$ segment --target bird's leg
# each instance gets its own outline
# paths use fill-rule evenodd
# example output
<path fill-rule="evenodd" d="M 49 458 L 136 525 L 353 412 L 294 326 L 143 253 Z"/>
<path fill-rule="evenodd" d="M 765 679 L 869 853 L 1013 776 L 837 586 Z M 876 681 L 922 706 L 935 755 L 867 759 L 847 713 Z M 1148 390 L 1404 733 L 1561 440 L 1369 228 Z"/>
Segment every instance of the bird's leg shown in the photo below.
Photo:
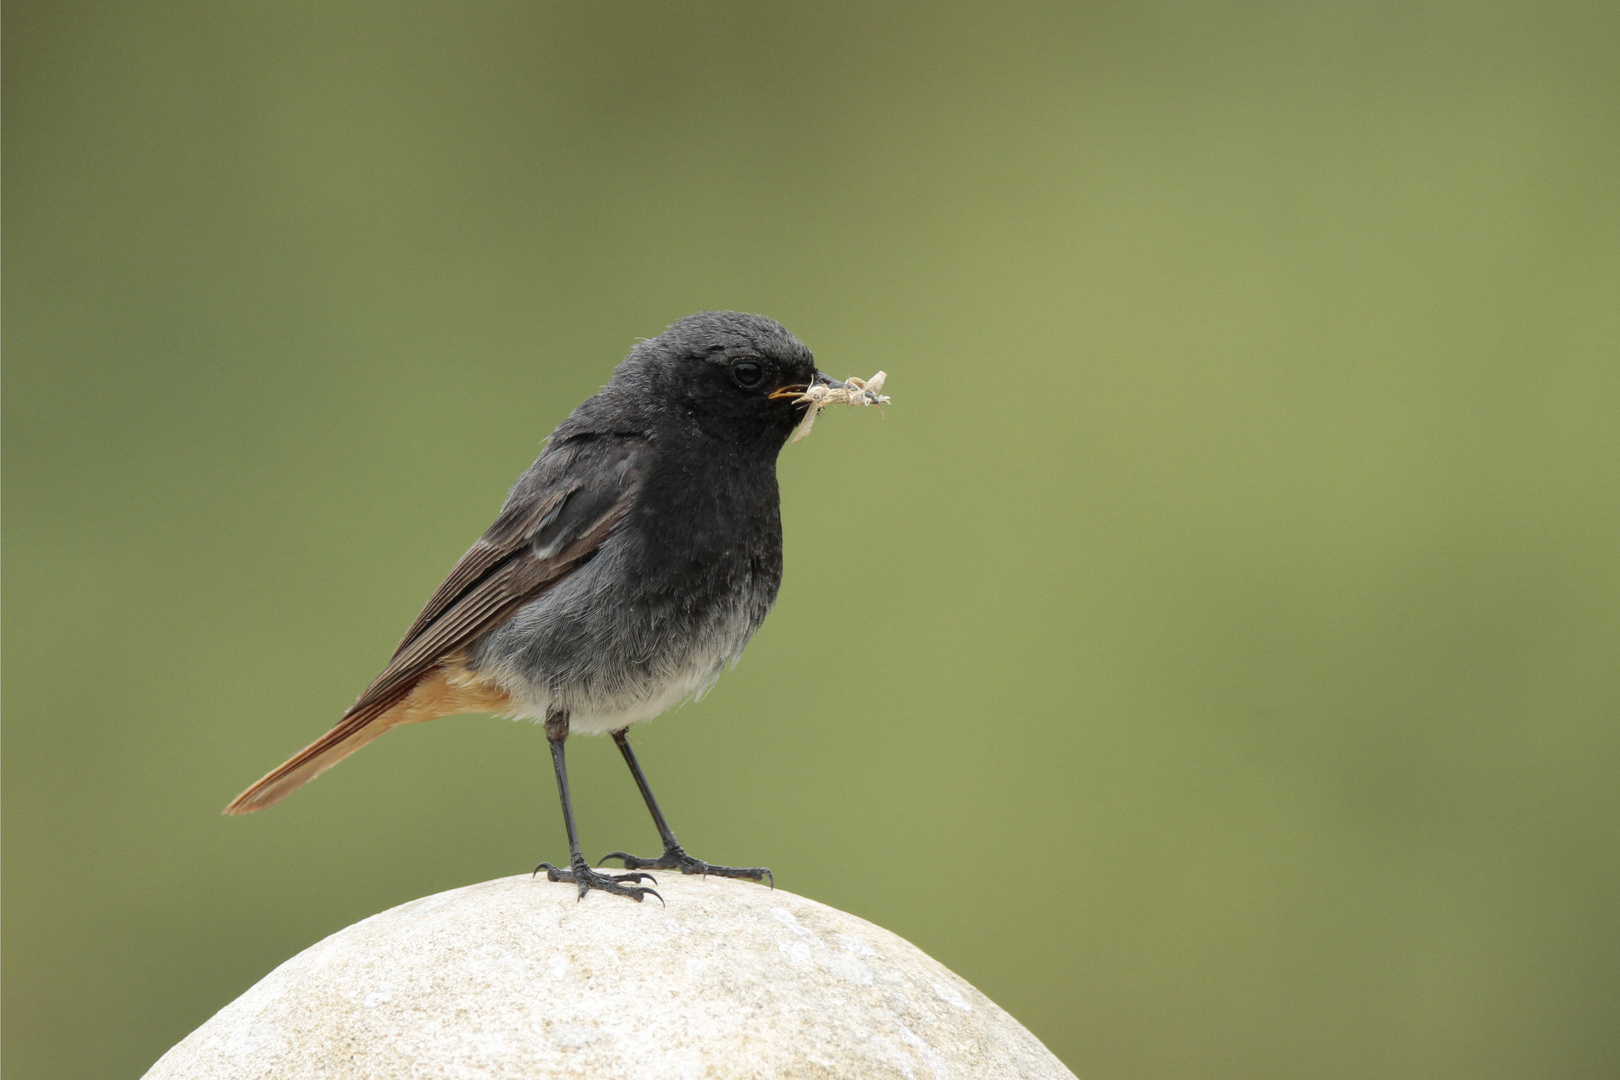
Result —
<path fill-rule="evenodd" d="M 769 880 L 774 889 L 774 877 L 769 869 L 761 867 L 743 868 L 712 865 L 691 857 L 684 850 L 672 832 L 644 776 L 627 738 L 627 728 L 612 732 L 612 737 L 619 748 L 647 805 L 664 845 L 664 854 L 656 859 L 646 859 L 616 851 L 603 857 L 602 861 L 613 858 L 622 859 L 625 869 L 678 869 L 684 874 L 698 874 L 747 879 L 758 881 Z"/>
<path fill-rule="evenodd" d="M 577 883 L 579 899 L 583 899 L 590 888 L 633 898 L 639 903 L 648 893 L 663 900 L 655 890 L 625 883 L 653 879 L 651 874 L 631 873 L 619 875 L 602 874 L 591 868 L 582 854 L 572 808 L 564 755 L 564 746 L 568 733 L 568 715 L 563 712 L 554 712 L 548 715 L 545 726 L 554 766 L 571 853 L 569 869 L 561 869 L 549 863 L 541 863 L 534 871 L 546 870 L 550 881 Z"/>

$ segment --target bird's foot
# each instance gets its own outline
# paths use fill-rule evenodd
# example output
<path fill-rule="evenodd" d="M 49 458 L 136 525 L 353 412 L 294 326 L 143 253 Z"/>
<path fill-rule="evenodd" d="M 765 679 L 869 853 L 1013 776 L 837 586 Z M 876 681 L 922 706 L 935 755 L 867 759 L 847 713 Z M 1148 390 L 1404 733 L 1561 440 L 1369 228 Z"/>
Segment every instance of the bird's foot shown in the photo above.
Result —
<path fill-rule="evenodd" d="M 656 879 L 650 874 L 634 872 L 618 875 L 600 873 L 594 870 L 580 858 L 566 870 L 544 861 L 534 870 L 535 875 L 545 869 L 549 881 L 577 883 L 578 897 L 582 900 L 591 888 L 613 894 L 629 897 L 640 903 L 647 894 L 657 898 L 663 903 L 661 895 L 653 889 L 625 883 L 651 879 L 656 885 Z"/>
<path fill-rule="evenodd" d="M 612 858 L 622 859 L 624 868 L 628 870 L 659 869 L 673 869 L 689 875 L 694 874 L 746 879 L 769 883 L 774 890 L 774 877 L 767 867 L 732 867 L 709 864 L 688 855 L 679 845 L 667 848 L 662 856 L 655 859 L 646 859 L 623 852 L 614 852 L 604 856 L 598 864 Z"/>

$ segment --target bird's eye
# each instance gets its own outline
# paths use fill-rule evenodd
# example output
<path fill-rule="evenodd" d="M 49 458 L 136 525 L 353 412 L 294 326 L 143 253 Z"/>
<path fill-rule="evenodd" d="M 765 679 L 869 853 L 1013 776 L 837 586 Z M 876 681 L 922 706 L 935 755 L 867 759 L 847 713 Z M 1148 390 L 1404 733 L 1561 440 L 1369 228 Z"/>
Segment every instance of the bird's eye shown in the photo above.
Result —
<path fill-rule="evenodd" d="M 738 385 L 746 389 L 751 389 L 759 386 L 764 377 L 764 369 L 759 363 L 751 361 L 741 361 L 731 365 L 731 375 Z"/>

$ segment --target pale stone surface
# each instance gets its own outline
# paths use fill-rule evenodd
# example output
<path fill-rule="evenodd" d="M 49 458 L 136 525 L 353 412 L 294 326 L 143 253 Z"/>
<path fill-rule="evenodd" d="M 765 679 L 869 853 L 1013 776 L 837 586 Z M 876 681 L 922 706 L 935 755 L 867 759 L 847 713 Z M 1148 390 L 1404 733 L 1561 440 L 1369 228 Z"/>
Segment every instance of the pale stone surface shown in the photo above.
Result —
<path fill-rule="evenodd" d="M 972 986 L 899 937 L 859 918 L 793 894 L 745 882 L 663 874 L 659 886 L 668 906 L 594 893 L 576 903 L 574 886 L 523 877 L 500 879 L 412 901 L 344 929 L 287 961 L 168 1052 L 147 1074 L 148 1080 L 236 1080 L 328 1078 L 650 1078 L 811 1077 L 838 1078 L 1073 1078 L 1033 1035 Z"/>

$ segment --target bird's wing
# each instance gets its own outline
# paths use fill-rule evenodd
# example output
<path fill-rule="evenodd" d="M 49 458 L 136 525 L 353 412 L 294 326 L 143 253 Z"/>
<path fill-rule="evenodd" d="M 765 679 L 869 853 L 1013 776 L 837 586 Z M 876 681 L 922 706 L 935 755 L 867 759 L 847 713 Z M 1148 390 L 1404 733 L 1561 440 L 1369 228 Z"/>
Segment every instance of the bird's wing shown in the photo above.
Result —
<path fill-rule="evenodd" d="M 388 664 L 330 731 L 237 797 L 225 812 L 243 813 L 269 805 L 379 734 L 378 723 L 444 660 L 470 645 L 479 635 L 510 617 L 524 603 L 545 591 L 593 556 L 627 513 L 647 466 L 648 444 L 644 438 L 582 437 L 552 448 L 516 485 L 496 521 L 459 561 L 413 623 Z"/>

